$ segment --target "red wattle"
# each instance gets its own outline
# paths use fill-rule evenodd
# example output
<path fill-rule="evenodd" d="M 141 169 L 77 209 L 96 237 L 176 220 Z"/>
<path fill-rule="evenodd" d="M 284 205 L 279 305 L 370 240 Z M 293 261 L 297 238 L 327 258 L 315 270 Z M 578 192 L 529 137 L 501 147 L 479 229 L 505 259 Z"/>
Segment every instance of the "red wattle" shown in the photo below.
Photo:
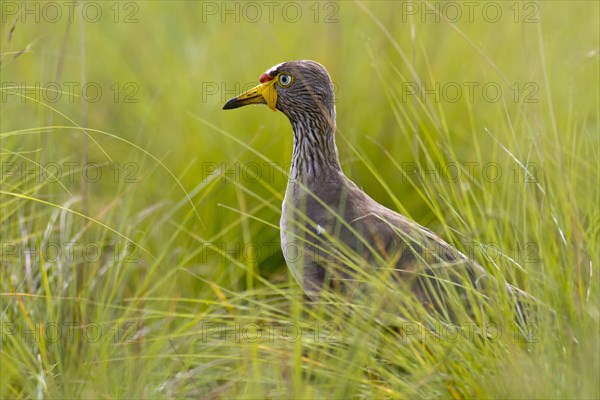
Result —
<path fill-rule="evenodd" d="M 261 83 L 265 83 L 265 82 L 273 80 L 274 79 L 267 74 L 268 73 L 264 73 L 260 76 L 259 81 Z"/>

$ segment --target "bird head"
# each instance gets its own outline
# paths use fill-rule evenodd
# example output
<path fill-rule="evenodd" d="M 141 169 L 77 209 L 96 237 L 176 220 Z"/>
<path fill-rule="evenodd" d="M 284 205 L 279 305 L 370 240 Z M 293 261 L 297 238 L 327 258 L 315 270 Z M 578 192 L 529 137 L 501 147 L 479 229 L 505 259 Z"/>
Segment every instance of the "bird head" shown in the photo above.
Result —
<path fill-rule="evenodd" d="M 300 60 L 281 63 L 274 66 L 261 75 L 259 79 L 259 85 L 227 101 L 222 109 L 234 109 L 250 104 L 265 104 L 274 111 L 280 110 L 289 118 L 292 124 L 301 123 L 308 118 L 316 118 L 335 128 L 334 88 L 328 73 L 322 65 L 314 61 L 308 60 Z"/>

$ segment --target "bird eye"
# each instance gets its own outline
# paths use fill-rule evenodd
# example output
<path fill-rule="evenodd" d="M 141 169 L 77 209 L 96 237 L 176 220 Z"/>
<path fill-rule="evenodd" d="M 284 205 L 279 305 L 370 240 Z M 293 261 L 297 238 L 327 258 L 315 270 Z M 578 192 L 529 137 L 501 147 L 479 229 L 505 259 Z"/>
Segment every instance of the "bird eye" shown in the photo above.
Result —
<path fill-rule="evenodd" d="M 280 74 L 279 77 L 279 82 L 282 86 L 286 87 L 290 86 L 293 81 L 292 76 L 287 74 Z"/>

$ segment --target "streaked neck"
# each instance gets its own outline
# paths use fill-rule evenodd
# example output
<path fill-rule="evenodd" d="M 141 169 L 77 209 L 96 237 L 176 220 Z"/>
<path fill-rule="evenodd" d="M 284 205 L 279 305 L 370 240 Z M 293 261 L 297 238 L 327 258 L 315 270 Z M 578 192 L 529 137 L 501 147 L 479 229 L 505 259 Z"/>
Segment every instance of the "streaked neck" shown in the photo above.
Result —
<path fill-rule="evenodd" d="M 326 177 L 341 171 L 338 155 L 338 151 L 335 142 L 335 123 L 318 123 L 314 120 L 306 120 L 304 121 L 292 121 L 293 132 L 294 134 L 293 145 L 292 164 L 289 177 L 290 180 L 299 180 L 305 182 L 309 180 L 318 180 L 322 177 Z"/>

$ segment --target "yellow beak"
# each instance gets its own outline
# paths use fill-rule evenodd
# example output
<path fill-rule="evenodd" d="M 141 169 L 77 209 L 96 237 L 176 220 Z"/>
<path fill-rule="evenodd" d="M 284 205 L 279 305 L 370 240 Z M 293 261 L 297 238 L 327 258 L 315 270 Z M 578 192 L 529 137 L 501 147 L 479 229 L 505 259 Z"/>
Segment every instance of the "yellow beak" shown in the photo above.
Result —
<path fill-rule="evenodd" d="M 259 84 L 259 85 L 227 101 L 223 107 L 224 110 L 237 108 L 251 104 L 265 104 L 274 111 L 277 111 L 276 105 L 277 101 L 277 92 L 274 85 L 275 79 L 267 82 Z"/>

